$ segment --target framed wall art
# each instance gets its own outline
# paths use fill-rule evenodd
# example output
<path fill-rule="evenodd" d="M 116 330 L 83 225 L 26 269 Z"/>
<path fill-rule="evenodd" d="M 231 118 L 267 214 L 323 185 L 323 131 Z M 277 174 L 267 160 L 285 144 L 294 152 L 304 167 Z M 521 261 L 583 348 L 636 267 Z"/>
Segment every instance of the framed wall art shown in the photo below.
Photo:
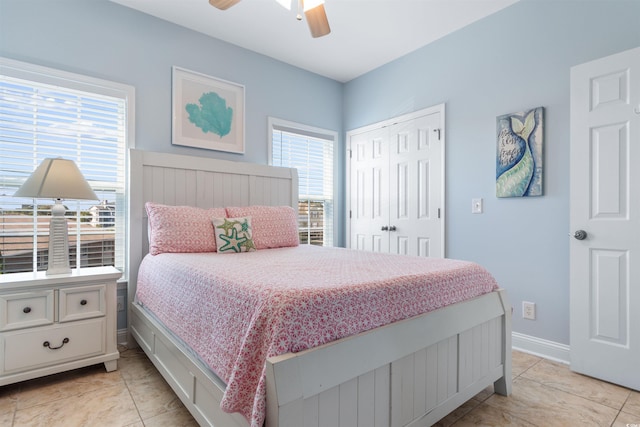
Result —
<path fill-rule="evenodd" d="M 244 153 L 245 149 L 244 134 L 244 86 L 174 66 L 172 70 L 172 144 L 214 150 L 236 153 Z"/>
<path fill-rule="evenodd" d="M 539 107 L 531 110 L 498 116 L 496 120 L 497 146 L 496 169 L 496 195 L 501 198 L 508 197 L 542 196 L 544 107 Z"/>

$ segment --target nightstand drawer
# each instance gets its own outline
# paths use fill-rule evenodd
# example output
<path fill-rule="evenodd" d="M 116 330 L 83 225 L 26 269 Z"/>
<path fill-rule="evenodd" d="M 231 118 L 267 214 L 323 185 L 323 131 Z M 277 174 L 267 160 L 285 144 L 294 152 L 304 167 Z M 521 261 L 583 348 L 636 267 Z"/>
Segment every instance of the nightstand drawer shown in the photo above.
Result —
<path fill-rule="evenodd" d="M 24 332 L 18 331 L 6 333 L 2 338 L 4 353 L 4 373 L 16 372 L 60 363 L 100 354 L 105 353 L 105 318 L 100 318 L 57 326 L 33 329 Z"/>
<path fill-rule="evenodd" d="M 0 295 L 0 330 L 4 331 L 45 325 L 52 324 L 54 320 L 54 290 L 38 291 Z"/>
<path fill-rule="evenodd" d="M 105 301 L 105 295 L 106 285 L 89 286 L 69 288 L 64 288 L 59 290 L 59 322 L 66 322 L 84 319 L 104 316 L 106 312 Z"/>

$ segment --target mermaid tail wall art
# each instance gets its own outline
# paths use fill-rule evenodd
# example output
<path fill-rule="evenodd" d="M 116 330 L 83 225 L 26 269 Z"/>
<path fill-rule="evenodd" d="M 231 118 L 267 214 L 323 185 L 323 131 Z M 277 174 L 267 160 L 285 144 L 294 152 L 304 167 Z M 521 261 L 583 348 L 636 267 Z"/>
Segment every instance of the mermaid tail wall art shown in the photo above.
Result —
<path fill-rule="evenodd" d="M 509 197 L 538 196 L 542 194 L 542 152 L 543 108 L 539 107 L 530 111 L 505 115 L 497 118 L 497 128 L 496 193 L 497 197 Z"/>

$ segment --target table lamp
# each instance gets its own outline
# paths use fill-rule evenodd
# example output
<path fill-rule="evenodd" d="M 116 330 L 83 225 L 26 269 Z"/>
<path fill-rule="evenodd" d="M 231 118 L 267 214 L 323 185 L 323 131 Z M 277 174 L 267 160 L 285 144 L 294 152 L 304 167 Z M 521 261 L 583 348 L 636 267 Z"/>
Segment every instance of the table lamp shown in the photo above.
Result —
<path fill-rule="evenodd" d="M 59 158 L 46 158 L 16 192 L 13 197 L 48 198 L 55 199 L 50 222 L 47 275 L 67 274 L 71 272 L 69 260 L 68 225 L 65 215 L 66 209 L 61 203 L 62 199 L 100 200 L 87 182 L 75 163 L 71 160 Z"/>

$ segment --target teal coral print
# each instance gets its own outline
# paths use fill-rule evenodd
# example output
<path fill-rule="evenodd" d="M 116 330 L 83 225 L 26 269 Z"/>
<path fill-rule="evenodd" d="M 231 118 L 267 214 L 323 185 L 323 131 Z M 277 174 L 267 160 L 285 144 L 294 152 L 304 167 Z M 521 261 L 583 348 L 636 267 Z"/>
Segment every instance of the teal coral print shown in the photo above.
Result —
<path fill-rule="evenodd" d="M 252 230 L 249 217 L 244 218 L 214 218 L 213 223 L 216 235 L 216 241 L 218 248 L 218 252 L 223 253 L 230 253 L 251 252 L 256 250 L 252 237 Z"/>
<path fill-rule="evenodd" d="M 497 117 L 497 147 L 496 170 L 496 197 L 511 197 L 538 196 L 542 195 L 542 149 L 543 127 L 543 106 L 529 111 L 505 115 Z"/>
<path fill-rule="evenodd" d="M 199 105 L 191 103 L 187 104 L 185 108 L 189 116 L 189 121 L 199 128 L 205 133 L 211 132 L 222 137 L 230 133 L 233 117 L 233 109 L 227 106 L 226 101 L 215 92 L 203 93 L 199 100 Z"/>

